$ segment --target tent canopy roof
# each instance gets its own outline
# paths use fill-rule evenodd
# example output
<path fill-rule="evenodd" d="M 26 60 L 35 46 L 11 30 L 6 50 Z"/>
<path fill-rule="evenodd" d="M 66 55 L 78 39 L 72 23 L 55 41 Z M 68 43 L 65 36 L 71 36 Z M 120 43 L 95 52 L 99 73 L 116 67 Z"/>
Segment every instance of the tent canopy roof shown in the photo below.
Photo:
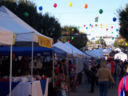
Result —
<path fill-rule="evenodd" d="M 38 35 L 39 35 L 43 36 L 52 40 L 53 39 L 41 34 L 29 25 L 26 23 L 12 12 L 4 6 L 1 6 L 0 9 L 0 26 L 11 31 L 17 35 L 17 37 L 16 41 L 34 41 L 38 42 Z M 35 38 L 34 36 L 35 34 Z"/>

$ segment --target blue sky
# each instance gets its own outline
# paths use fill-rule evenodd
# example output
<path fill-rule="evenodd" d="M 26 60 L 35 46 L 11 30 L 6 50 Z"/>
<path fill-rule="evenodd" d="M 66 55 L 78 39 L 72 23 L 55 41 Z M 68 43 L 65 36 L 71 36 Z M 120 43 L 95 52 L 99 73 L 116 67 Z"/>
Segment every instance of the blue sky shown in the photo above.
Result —
<path fill-rule="evenodd" d="M 37 10 L 43 14 L 48 13 L 52 16 L 54 16 L 58 21 L 61 25 L 62 26 L 68 25 L 75 26 L 80 26 L 80 29 L 78 30 L 83 30 L 84 33 L 89 34 L 88 37 L 90 39 L 94 37 L 96 39 L 97 36 L 111 36 L 116 37 L 118 34 L 118 32 L 116 32 L 116 29 L 119 28 L 119 23 L 117 10 L 120 9 L 124 9 L 126 5 L 128 2 L 127 0 L 30 0 L 32 1 L 36 4 L 37 8 L 42 5 L 43 9 L 42 11 Z M 107 43 L 111 43 L 115 41 L 111 39 L 106 39 Z M 100 26 L 95 27 L 95 24 L 99 24 L 98 25 L 102 24 L 103 26 L 103 28 L 100 28 Z M 99 14 L 99 9 L 103 9 L 103 14 Z M 95 22 L 95 17 L 97 17 L 98 15 L 99 19 L 98 22 Z M 117 19 L 117 21 L 115 22 L 112 21 L 113 17 L 116 17 Z M 84 4 L 88 4 L 88 8 L 86 9 L 84 8 Z M 55 3 L 57 3 L 57 8 L 54 8 L 53 5 Z M 106 26 L 105 28 L 106 23 L 108 26 L 108 31 L 106 31 Z M 89 28 L 88 30 L 83 26 L 84 24 Z M 89 24 L 91 24 L 94 26 L 93 28 L 89 27 Z M 72 7 L 69 7 L 69 3 L 71 2 L 72 3 Z M 113 26 L 113 29 L 111 29 L 111 26 Z M 113 35 L 112 33 L 113 31 Z"/>

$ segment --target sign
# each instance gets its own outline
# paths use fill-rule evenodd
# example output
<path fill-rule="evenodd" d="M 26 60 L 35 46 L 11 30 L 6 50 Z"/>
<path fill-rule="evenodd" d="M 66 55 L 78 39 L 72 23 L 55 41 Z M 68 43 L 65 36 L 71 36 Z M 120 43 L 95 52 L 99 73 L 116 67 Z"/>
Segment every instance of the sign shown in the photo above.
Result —
<path fill-rule="evenodd" d="M 52 48 L 52 40 L 46 37 L 42 36 L 39 35 L 38 42 L 39 42 L 39 46 L 43 47 Z"/>
<path fill-rule="evenodd" d="M 15 44 L 16 38 L 16 34 L 13 34 L 13 46 Z"/>

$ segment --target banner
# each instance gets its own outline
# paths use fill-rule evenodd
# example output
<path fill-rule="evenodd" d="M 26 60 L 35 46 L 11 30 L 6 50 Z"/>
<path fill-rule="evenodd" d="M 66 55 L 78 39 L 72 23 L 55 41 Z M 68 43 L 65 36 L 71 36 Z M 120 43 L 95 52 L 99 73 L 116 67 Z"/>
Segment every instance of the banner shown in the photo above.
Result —
<path fill-rule="evenodd" d="M 52 40 L 46 37 L 42 36 L 39 35 L 38 42 L 39 42 L 39 46 L 43 47 L 52 48 Z"/>

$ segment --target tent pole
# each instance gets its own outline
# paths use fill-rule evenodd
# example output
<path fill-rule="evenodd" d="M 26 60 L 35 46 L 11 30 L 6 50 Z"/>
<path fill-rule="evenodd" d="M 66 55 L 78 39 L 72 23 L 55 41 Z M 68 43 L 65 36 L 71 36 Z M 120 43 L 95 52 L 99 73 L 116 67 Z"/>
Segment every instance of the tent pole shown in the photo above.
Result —
<path fill-rule="evenodd" d="M 34 52 L 33 54 L 34 48 L 34 42 L 32 40 L 32 55 L 31 60 L 32 58 L 31 63 L 31 77 L 33 83 L 33 60 Z"/>
<path fill-rule="evenodd" d="M 12 44 L 10 47 L 10 77 L 9 90 L 9 96 L 13 95 L 12 94 L 12 89 L 11 91 L 12 87 Z"/>
<path fill-rule="evenodd" d="M 54 52 L 52 52 L 52 56 L 53 62 L 53 70 L 52 74 L 53 78 L 53 89 L 54 87 L 54 68 L 55 70 L 54 66 L 55 60 L 54 56 Z"/>
<path fill-rule="evenodd" d="M 32 40 L 32 48 L 31 61 L 31 96 L 32 96 L 32 89 L 33 77 L 33 60 L 34 52 L 33 54 L 34 48 L 34 42 Z"/>

